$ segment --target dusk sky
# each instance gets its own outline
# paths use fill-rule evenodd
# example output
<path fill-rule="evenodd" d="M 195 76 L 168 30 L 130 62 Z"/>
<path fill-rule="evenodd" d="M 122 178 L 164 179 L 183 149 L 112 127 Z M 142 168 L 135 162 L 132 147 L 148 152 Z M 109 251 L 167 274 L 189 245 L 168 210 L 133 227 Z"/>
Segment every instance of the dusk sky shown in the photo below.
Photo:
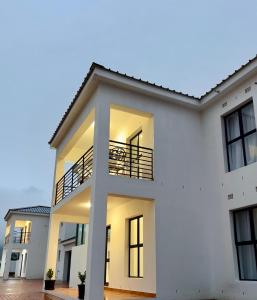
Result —
<path fill-rule="evenodd" d="M 3 217 L 8 209 L 32 205 L 50 205 L 54 163 L 54 151 L 49 148 L 48 141 L 82 81 L 93 61 L 122 72 L 181 91 L 198 96 L 209 89 L 225 77 L 257 54 L 257 1 L 221 0 L 194 0 L 159 1 L 145 0 L 129 1 L 115 0 L 95 1 L 83 0 L 5 1 L 0 1 L 0 95 L 1 99 L 0 120 L 1 165 L 0 196 L 1 205 L 0 216 L 0 239 L 3 240 Z"/>

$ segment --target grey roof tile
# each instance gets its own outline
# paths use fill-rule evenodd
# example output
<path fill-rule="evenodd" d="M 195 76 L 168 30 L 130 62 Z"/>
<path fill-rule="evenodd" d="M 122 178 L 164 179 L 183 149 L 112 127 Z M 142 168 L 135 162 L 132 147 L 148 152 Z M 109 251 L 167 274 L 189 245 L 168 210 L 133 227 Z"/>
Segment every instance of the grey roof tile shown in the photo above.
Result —
<path fill-rule="evenodd" d="M 50 215 L 50 213 L 51 207 L 44 206 L 40 206 L 34 206 L 18 208 L 9 209 L 7 213 L 4 218 L 5 219 L 5 221 L 9 214 L 14 213 L 22 213 L 35 214 Z"/>

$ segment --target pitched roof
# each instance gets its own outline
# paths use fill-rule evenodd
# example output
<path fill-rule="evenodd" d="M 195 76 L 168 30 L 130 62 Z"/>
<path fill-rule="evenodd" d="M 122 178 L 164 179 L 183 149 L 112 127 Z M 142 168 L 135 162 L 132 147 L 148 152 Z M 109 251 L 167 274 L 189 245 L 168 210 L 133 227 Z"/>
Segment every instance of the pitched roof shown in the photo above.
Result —
<path fill-rule="evenodd" d="M 40 205 L 38 206 L 25 207 L 19 208 L 9 209 L 7 213 L 4 218 L 6 220 L 9 216 L 10 214 L 15 213 L 35 214 L 38 215 L 50 215 L 50 213 L 51 207 L 44 206 L 40 206 Z"/>
<path fill-rule="evenodd" d="M 234 76 L 238 74 L 237 73 L 244 69 L 246 67 L 250 64 L 255 61 L 257 61 L 257 54 L 255 57 L 251 59 L 246 63 L 242 65 L 237 69 L 235 70 L 225 78 L 221 81 L 208 91 L 201 96 L 200 95 L 200 100 L 207 96 L 208 95 L 212 92 L 214 91 L 224 83 Z"/>
<path fill-rule="evenodd" d="M 76 93 L 73 99 L 68 108 L 64 114 L 56 129 L 48 143 L 51 144 L 68 115 L 75 103 L 78 98 L 84 87 L 88 81 L 91 75 L 96 68 L 103 70 L 110 72 L 108 73 L 116 74 L 125 78 L 142 83 L 143 84 L 147 85 L 163 90 L 170 92 L 174 94 L 181 95 L 197 101 L 199 101 L 199 98 L 197 97 L 173 90 L 163 86 L 143 80 L 140 78 L 136 78 L 132 76 L 126 75 L 128 74 L 118 72 L 97 63 L 93 62 L 89 70 L 80 87 Z"/>
<path fill-rule="evenodd" d="M 250 64 L 256 61 L 257 61 L 257 54 L 254 58 L 250 59 L 247 63 L 242 65 L 240 68 L 236 69 L 233 73 L 229 75 L 224 79 L 204 94 L 199 97 L 197 97 L 171 89 L 143 80 L 140 78 L 136 78 L 132 76 L 130 76 L 125 73 L 121 73 L 105 67 L 103 65 L 93 62 L 89 70 L 80 87 L 76 93 L 73 99 L 58 125 L 51 138 L 48 143 L 51 144 L 68 115 L 78 98 L 93 72 L 96 68 L 107 71 L 110 73 L 116 74 L 125 78 L 153 87 L 166 91 L 170 92 L 174 94 L 181 95 L 189 98 L 192 100 L 199 101 L 203 100 L 206 96 L 210 94 L 214 91 L 219 87 L 245 68 Z"/>

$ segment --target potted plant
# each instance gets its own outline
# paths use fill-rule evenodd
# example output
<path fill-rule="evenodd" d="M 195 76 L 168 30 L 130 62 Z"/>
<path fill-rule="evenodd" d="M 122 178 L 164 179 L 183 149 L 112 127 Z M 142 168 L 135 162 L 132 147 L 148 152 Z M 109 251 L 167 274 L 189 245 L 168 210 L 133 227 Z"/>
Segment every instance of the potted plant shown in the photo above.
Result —
<path fill-rule="evenodd" d="M 53 269 L 50 268 L 47 272 L 46 275 L 48 279 L 45 280 L 45 290 L 54 290 L 55 284 L 55 280 L 52 279 L 54 275 L 54 273 Z"/>
<path fill-rule="evenodd" d="M 85 285 L 86 275 L 86 271 L 83 273 L 79 272 L 78 275 L 78 277 L 81 283 L 79 284 L 78 285 L 78 298 L 80 299 L 84 299 L 85 293 Z"/>

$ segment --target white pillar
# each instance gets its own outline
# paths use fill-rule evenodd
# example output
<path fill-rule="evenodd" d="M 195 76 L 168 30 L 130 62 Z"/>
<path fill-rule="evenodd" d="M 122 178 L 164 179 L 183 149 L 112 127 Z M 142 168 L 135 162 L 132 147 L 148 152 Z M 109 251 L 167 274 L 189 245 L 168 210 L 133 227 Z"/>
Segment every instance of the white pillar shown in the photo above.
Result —
<path fill-rule="evenodd" d="M 14 234 L 15 224 L 15 220 L 13 220 L 10 226 L 10 229 L 9 242 L 6 248 L 6 256 L 4 269 L 3 278 L 4 280 L 8 280 L 9 276 L 10 267 L 11 263 L 11 257 L 13 244 Z"/>
<path fill-rule="evenodd" d="M 3 277 L 5 264 L 6 258 L 6 248 L 3 248 L 2 254 L 1 265 L 0 273 L 0 277 Z"/>
<path fill-rule="evenodd" d="M 59 215 L 51 214 L 50 217 L 49 226 L 48 237 L 48 241 L 46 259 L 45 265 L 44 278 L 46 278 L 46 274 L 49 268 L 53 269 L 54 273 L 54 279 L 56 275 L 57 250 L 58 248 L 59 228 L 60 224 L 60 217 Z"/>
<path fill-rule="evenodd" d="M 99 189 L 94 187 L 92 193 L 92 204 L 90 218 L 88 243 L 87 266 L 86 270 L 87 272 L 86 287 L 86 292 L 85 299 L 90 300 L 103 300 L 104 277 L 105 263 L 105 239 L 106 217 L 106 194 Z"/>
<path fill-rule="evenodd" d="M 90 214 L 87 261 L 87 274 L 85 299 L 90 300 L 103 300 L 105 260 L 105 244 L 106 224 L 107 202 L 107 197 L 106 176 L 108 176 L 108 164 L 109 130 L 109 117 L 110 113 L 109 106 L 102 98 L 103 102 L 96 103 L 95 125 L 94 140 L 94 153 L 93 176 L 93 181 L 91 193 L 91 200 L 92 204 Z"/>

